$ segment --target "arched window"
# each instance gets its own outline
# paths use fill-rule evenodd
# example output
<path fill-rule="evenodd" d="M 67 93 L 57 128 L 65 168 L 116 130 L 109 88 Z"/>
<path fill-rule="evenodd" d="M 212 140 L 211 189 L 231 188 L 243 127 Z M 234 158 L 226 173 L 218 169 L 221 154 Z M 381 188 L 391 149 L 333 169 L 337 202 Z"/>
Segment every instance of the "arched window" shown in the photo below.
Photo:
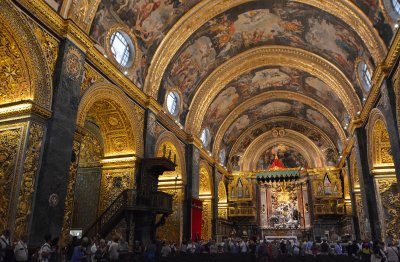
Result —
<path fill-rule="evenodd" d="M 201 133 L 201 134 L 200 138 L 202 142 L 204 147 L 207 147 L 209 145 L 210 139 L 210 134 L 208 129 L 206 128 L 204 128 Z"/>
<path fill-rule="evenodd" d="M 112 33 L 110 40 L 110 45 L 112 53 L 116 61 L 122 66 L 126 67 L 130 61 L 132 56 L 133 49 L 133 45 L 130 40 L 128 36 L 124 33 L 119 31 Z"/>
<path fill-rule="evenodd" d="M 176 92 L 172 91 L 168 93 L 167 100 L 167 109 L 170 114 L 176 116 L 179 112 L 179 108 L 180 100 L 179 96 Z"/>
<path fill-rule="evenodd" d="M 393 9 L 398 13 L 396 14 L 400 14 L 400 4 L 399 0 L 392 0 Z"/>
<path fill-rule="evenodd" d="M 226 153 L 225 149 L 222 149 L 220 152 L 219 157 L 220 162 L 223 166 L 225 163 Z"/>
<path fill-rule="evenodd" d="M 367 92 L 370 90 L 372 83 L 372 76 L 367 64 L 363 62 L 362 61 L 359 65 L 359 75 L 361 79 L 360 79 L 362 83 L 364 88 Z"/>

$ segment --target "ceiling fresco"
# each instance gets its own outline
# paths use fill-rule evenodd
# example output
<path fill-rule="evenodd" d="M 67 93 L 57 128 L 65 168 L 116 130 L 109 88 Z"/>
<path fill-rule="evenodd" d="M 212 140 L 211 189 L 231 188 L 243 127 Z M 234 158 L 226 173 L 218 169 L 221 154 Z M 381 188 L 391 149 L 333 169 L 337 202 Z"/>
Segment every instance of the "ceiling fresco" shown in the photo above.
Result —
<path fill-rule="evenodd" d="M 383 10 L 379 3 L 380 0 L 350 0 L 358 6 L 371 21 L 373 25 L 376 29 L 384 41 L 387 46 L 389 46 L 390 42 L 393 37 L 393 32 L 391 24 L 393 23 L 388 16 L 385 15 L 386 10 Z"/>
<path fill-rule="evenodd" d="M 213 130 L 217 129 L 230 112 L 244 101 L 256 95 L 273 90 L 285 90 L 303 94 L 314 99 L 324 105 L 331 110 L 340 123 L 344 126 L 349 123 L 349 116 L 342 102 L 331 88 L 319 79 L 305 72 L 290 68 L 282 67 L 274 67 L 270 66 L 254 70 L 244 75 L 237 78 L 227 85 L 218 95 L 211 104 L 207 111 L 203 125 L 209 127 Z"/>
<path fill-rule="evenodd" d="M 334 166 L 337 162 L 338 154 L 334 144 L 321 130 L 310 123 L 292 118 L 284 118 L 274 117 L 267 120 L 261 121 L 249 126 L 244 132 L 236 134 L 235 138 L 232 138 L 236 142 L 222 147 L 221 147 L 220 151 L 228 152 L 227 156 L 243 155 L 248 147 L 259 137 L 265 133 L 276 128 L 282 128 L 286 130 L 293 130 L 302 134 L 312 141 L 319 149 L 325 157 L 327 166 Z"/>
<path fill-rule="evenodd" d="M 260 156 L 257 162 L 256 169 L 259 170 L 264 170 L 268 169 L 276 157 L 283 163 L 286 168 L 297 168 L 301 167 L 308 168 L 309 166 L 303 155 L 295 148 L 281 143 L 279 143 L 265 150 Z"/>
<path fill-rule="evenodd" d="M 164 37 L 166 33 L 180 17 L 198 2 L 198 0 L 186 0 L 184 1 L 176 0 L 103 0 L 100 3 L 94 19 L 90 33 L 90 36 L 102 46 L 105 46 L 104 42 L 107 31 L 113 26 L 119 24 L 124 24 L 131 28 L 137 39 L 141 55 L 141 59 L 140 64 L 136 69 L 133 79 L 134 83 L 142 89 L 148 66 L 158 45 Z"/>
<path fill-rule="evenodd" d="M 317 111 L 309 106 L 297 101 L 281 99 L 272 101 L 264 101 L 249 108 L 240 114 L 232 123 L 223 135 L 223 138 L 220 147 L 226 148 L 235 143 L 237 138 L 248 126 L 257 121 L 270 118 L 270 117 L 283 116 L 288 116 L 304 120 L 313 124 L 322 130 L 324 130 L 329 137 L 335 144 L 339 151 L 343 148 L 338 134 L 332 124 L 328 120 L 327 118 Z M 214 127 L 212 130 L 210 127 L 210 133 L 212 138 L 216 135 L 219 127 Z M 213 138 L 210 142 L 213 143 Z"/>
<path fill-rule="evenodd" d="M 307 5 L 284 1 L 265 1 L 243 5 L 234 8 L 225 13 L 214 18 L 201 27 L 183 46 L 177 54 L 164 75 L 165 79 L 162 84 L 164 91 L 159 93 L 159 100 L 163 101 L 166 88 L 178 87 L 183 95 L 184 104 L 189 104 L 196 91 L 196 89 L 203 79 L 218 66 L 228 59 L 241 52 L 260 45 L 284 45 L 303 49 L 316 54 L 335 64 L 348 77 L 355 87 L 360 99 L 363 95 L 363 90 L 359 87 L 355 72 L 356 68 L 355 61 L 359 58 L 373 62 L 364 44 L 357 34 L 346 25 L 333 16 L 318 9 Z"/>

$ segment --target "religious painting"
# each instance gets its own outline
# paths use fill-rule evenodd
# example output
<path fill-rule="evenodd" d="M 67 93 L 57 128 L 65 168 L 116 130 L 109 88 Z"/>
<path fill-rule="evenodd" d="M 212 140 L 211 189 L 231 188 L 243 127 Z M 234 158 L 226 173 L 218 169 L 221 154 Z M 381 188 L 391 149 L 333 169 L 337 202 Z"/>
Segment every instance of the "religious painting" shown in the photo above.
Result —
<path fill-rule="evenodd" d="M 136 70 L 133 80 L 138 87 L 142 88 L 144 80 L 146 76 L 148 66 L 158 45 L 172 26 L 179 18 L 199 1 L 197 0 L 188 0 L 184 1 L 174 0 L 102 0 L 100 3 L 95 16 L 90 33 L 90 36 L 101 45 L 105 47 L 105 37 L 108 29 L 117 24 L 124 24 L 131 28 L 138 41 L 142 58 L 140 64 Z"/>
<path fill-rule="evenodd" d="M 327 172 L 328 173 L 323 173 L 315 174 L 313 177 L 313 183 L 312 181 L 313 187 L 314 197 L 317 198 L 338 198 L 342 197 L 343 193 L 342 192 L 342 182 L 340 178 L 340 174 L 339 173 Z"/>
<path fill-rule="evenodd" d="M 369 18 L 376 29 L 388 47 L 390 44 L 390 42 L 393 37 L 393 32 L 392 27 L 388 18 L 383 14 L 388 10 L 383 10 L 379 4 L 379 0 L 352 0 L 352 2 L 358 6 L 365 14 Z"/>
<path fill-rule="evenodd" d="M 332 62 L 351 79 L 361 99 L 363 92 L 356 79 L 355 62 L 359 57 L 367 61 L 371 60 L 366 48 L 359 36 L 344 23 L 335 17 L 319 9 L 306 5 L 289 1 L 273 1 L 269 0 L 256 3 L 249 3 L 233 8 L 209 21 L 193 34 L 181 48 L 167 70 L 161 88 L 179 87 L 182 91 L 184 104 L 189 104 L 200 82 L 218 66 L 230 58 L 251 48 L 263 45 L 285 45 L 300 48 L 315 53 Z M 282 73 L 275 76 L 271 71 L 269 83 L 282 84 L 288 81 L 288 76 Z M 201 49 L 193 53 L 194 47 Z"/>
<path fill-rule="evenodd" d="M 226 147 L 233 144 L 240 135 L 252 124 L 258 121 L 270 118 L 271 117 L 285 116 L 292 117 L 303 120 L 314 125 L 322 130 L 326 130 L 326 132 L 331 141 L 337 141 L 336 148 L 341 147 L 341 143 L 338 135 L 335 129 L 326 117 L 309 106 L 297 101 L 281 99 L 277 99 L 272 101 L 264 101 L 249 108 L 238 116 L 227 130 L 222 139 L 222 145 Z M 218 130 L 219 126 L 210 126 L 210 133 L 212 138 Z"/>
<path fill-rule="evenodd" d="M 239 138 L 239 133 L 234 139 L 238 145 L 235 149 L 236 150 L 230 154 L 235 155 L 241 155 L 245 152 L 248 147 L 256 138 L 274 128 L 278 126 L 285 129 L 290 129 L 301 133 L 311 140 L 320 150 L 324 153 L 326 162 L 324 163 L 328 166 L 332 166 L 336 165 L 338 157 L 338 153 L 333 144 L 327 136 L 323 134 L 321 130 L 315 129 L 305 123 L 303 123 L 300 121 L 296 122 L 289 120 L 281 120 L 270 121 L 265 123 L 261 122 L 261 121 L 250 127 L 246 132 L 243 137 Z M 226 146 L 229 153 L 233 145 L 231 144 Z"/>
<path fill-rule="evenodd" d="M 330 87 L 321 80 L 305 72 L 290 68 L 284 67 L 273 67 L 269 66 L 254 70 L 244 75 L 238 77 L 227 85 L 216 97 L 209 107 L 205 116 L 204 125 L 212 128 L 219 127 L 231 111 L 240 105 L 244 101 L 261 93 L 273 90 L 280 90 L 296 92 L 312 98 L 329 108 L 344 127 L 348 123 L 349 119 L 346 109 L 342 101 Z M 290 105 L 284 105 L 280 103 L 271 103 L 264 109 L 278 114 L 285 110 L 290 109 Z M 310 115 L 312 118 L 313 114 L 311 111 Z"/>
<path fill-rule="evenodd" d="M 276 157 L 283 163 L 286 168 L 298 168 L 302 167 L 307 168 L 308 164 L 303 155 L 296 149 L 291 146 L 286 145 L 282 143 L 273 146 L 264 151 L 260 156 L 259 160 L 257 162 L 257 170 L 267 170 L 273 162 Z"/>

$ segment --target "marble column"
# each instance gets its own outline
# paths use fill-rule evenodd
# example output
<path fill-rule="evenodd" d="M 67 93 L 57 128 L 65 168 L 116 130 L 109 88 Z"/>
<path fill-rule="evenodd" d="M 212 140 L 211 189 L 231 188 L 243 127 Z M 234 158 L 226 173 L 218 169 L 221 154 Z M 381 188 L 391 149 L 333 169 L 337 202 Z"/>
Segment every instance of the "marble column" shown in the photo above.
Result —
<path fill-rule="evenodd" d="M 357 156 L 358 169 L 360 174 L 360 179 L 361 193 L 363 201 L 363 205 L 365 209 L 365 213 L 367 214 L 366 218 L 359 218 L 362 219 L 368 219 L 369 228 L 371 229 L 371 235 L 372 239 L 378 239 L 380 236 L 380 232 L 381 230 L 379 222 L 379 217 L 376 194 L 377 194 L 373 179 L 369 171 L 368 157 L 367 138 L 366 131 L 364 127 L 356 128 L 356 148 L 358 153 Z"/>
<path fill-rule="evenodd" d="M 73 148 L 74 135 L 76 127 L 76 119 L 80 96 L 80 85 L 82 81 L 83 67 L 85 56 L 73 43 L 66 39 L 61 44 L 55 72 L 55 77 L 52 109 L 53 113 L 52 117 L 48 123 L 48 131 L 44 148 L 43 159 L 38 180 L 34 205 L 30 235 L 30 244 L 35 245 L 39 245 L 44 242 L 43 236 L 50 233 L 53 237 L 60 236 L 64 215 L 64 208 L 68 182 L 70 165 L 74 161 Z"/>

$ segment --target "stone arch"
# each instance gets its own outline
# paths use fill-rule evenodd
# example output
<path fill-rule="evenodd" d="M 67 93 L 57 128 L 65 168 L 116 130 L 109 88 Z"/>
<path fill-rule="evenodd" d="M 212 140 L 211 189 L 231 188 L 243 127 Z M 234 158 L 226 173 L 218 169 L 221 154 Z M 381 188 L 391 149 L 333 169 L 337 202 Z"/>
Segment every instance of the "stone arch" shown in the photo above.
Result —
<path fill-rule="evenodd" d="M 28 100 L 48 110 L 51 110 L 52 94 L 52 80 L 51 73 L 48 68 L 46 58 L 35 35 L 29 25 L 30 23 L 13 5 L 10 1 L 0 1 L 0 10 L 3 10 L 0 14 L 0 33 L 2 41 L 0 44 L 0 50 L 2 50 L 0 57 L 0 71 L 9 73 L 4 75 L 4 79 L 0 78 L 0 89 L 5 91 L 0 93 L 0 104 L 24 101 Z"/>
<path fill-rule="evenodd" d="M 393 159 L 391 153 L 391 148 L 389 135 L 385 119 L 382 113 L 379 109 L 375 108 L 371 111 L 367 127 L 368 147 L 368 160 L 371 168 L 379 167 L 384 166 L 393 166 Z"/>
<path fill-rule="evenodd" d="M 129 99 L 124 92 L 114 85 L 106 83 L 99 83 L 92 86 L 86 91 L 81 100 L 78 111 L 77 122 L 78 126 L 83 127 L 88 116 L 96 121 L 103 128 L 101 129 L 105 146 L 105 156 L 129 154 L 136 154 L 140 156 L 143 154 L 143 112 L 132 102 Z"/>

